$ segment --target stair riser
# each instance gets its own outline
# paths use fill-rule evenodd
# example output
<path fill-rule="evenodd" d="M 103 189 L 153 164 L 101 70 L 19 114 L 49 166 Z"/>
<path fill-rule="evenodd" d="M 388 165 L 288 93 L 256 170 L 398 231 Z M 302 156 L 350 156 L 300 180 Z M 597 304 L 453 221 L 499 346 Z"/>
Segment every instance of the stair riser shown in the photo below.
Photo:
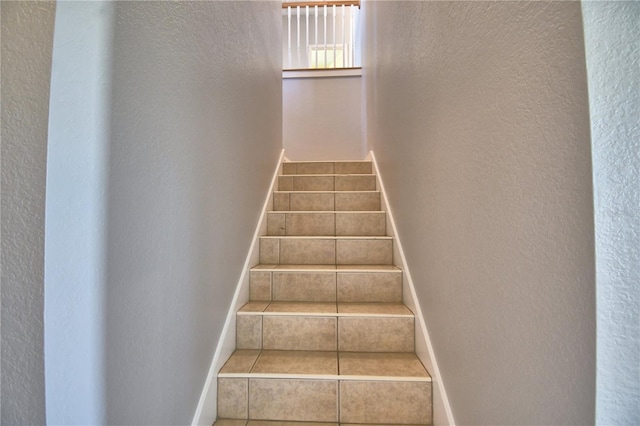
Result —
<path fill-rule="evenodd" d="M 218 378 L 218 412 L 220 417 L 236 419 L 346 423 L 359 423 L 387 425 L 430 424 L 432 418 L 431 407 L 432 387 L 430 382 L 384 381 L 330 380 L 266 378 Z"/>
<path fill-rule="evenodd" d="M 315 239 L 297 238 L 290 239 L 284 238 L 260 237 L 260 263 L 273 265 L 282 264 L 311 265 L 330 265 L 334 264 L 341 265 L 393 265 L 393 247 L 391 239 L 331 239 L 313 238 Z"/>
<path fill-rule="evenodd" d="M 386 232 L 386 216 L 384 212 L 322 213 L 283 213 L 269 212 L 267 223 L 267 235 L 272 236 L 384 236 Z"/>
<path fill-rule="evenodd" d="M 278 211 L 376 211 L 380 210 L 380 192 L 350 192 L 346 191 L 343 193 L 337 192 L 322 192 L 318 193 L 296 192 L 278 192 L 274 193 L 273 206 L 273 210 Z"/>
<path fill-rule="evenodd" d="M 285 176 L 278 176 L 278 191 L 372 191 L 376 190 L 376 181 L 374 175 L 339 175 L 335 176 L 329 175 L 325 176 L 311 175 L 307 176 L 303 175 Z"/>
<path fill-rule="evenodd" d="M 289 175 L 318 174 L 372 174 L 372 162 L 357 161 L 359 162 L 302 162 L 298 163 L 294 162 L 289 162 L 283 163 L 283 175 Z"/>
<path fill-rule="evenodd" d="M 391 424 L 431 424 L 432 420 L 431 404 L 432 398 L 432 390 L 431 383 L 421 382 L 410 382 L 340 381 L 340 419 L 341 423 Z"/>
<path fill-rule="evenodd" d="M 340 317 L 304 315 L 246 315 L 238 314 L 236 320 L 236 343 L 238 349 L 302 350 L 307 351 L 326 351 L 379 352 L 412 352 L 414 348 L 414 319 L 409 317 Z"/>
<path fill-rule="evenodd" d="M 402 274 L 398 272 L 294 272 L 250 271 L 250 301 L 259 301 L 302 302 L 340 302 L 363 303 L 402 303 Z"/>

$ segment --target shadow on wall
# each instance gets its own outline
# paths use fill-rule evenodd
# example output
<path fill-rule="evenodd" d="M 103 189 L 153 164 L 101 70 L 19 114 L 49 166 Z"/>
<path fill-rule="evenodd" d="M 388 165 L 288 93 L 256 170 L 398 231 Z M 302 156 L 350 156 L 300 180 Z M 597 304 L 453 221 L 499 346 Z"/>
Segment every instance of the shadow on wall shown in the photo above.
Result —
<path fill-rule="evenodd" d="M 362 112 L 361 99 L 361 77 L 302 78 L 283 79 L 283 146 L 289 160 L 363 160 L 366 154 L 362 137 L 361 116 Z"/>

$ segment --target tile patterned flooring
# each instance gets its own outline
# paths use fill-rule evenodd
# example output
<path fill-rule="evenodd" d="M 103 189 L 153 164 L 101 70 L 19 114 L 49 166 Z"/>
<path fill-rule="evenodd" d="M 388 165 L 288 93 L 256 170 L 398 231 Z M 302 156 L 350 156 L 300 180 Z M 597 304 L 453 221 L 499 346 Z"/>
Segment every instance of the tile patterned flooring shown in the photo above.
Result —
<path fill-rule="evenodd" d="M 425 425 L 431 423 L 431 378 L 414 351 L 414 315 L 403 303 L 402 271 L 393 264 L 393 238 L 387 235 L 387 215 L 381 208 L 381 200 L 371 162 L 366 161 L 348 162 L 284 162 L 277 189 L 273 194 L 273 209 L 267 213 L 267 235 L 260 237 L 260 263 L 249 270 L 249 301 L 236 313 L 236 349 L 218 374 L 218 426 L 310 426 Z"/>

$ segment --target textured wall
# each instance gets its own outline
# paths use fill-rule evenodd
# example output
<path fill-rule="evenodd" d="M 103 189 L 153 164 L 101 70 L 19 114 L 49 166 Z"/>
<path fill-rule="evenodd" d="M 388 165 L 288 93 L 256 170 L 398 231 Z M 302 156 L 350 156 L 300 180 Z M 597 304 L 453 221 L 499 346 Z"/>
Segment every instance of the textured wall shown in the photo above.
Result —
<path fill-rule="evenodd" d="M 45 253 L 45 352 L 47 400 L 47 423 L 55 425 L 83 425 L 103 423 L 104 417 L 104 303 L 106 231 L 105 227 L 107 158 L 109 149 L 111 59 L 110 54 L 112 31 L 112 3 L 96 1 L 85 2 L 63 1 L 57 4 L 51 83 L 50 120 L 47 166 L 47 191 Z"/>
<path fill-rule="evenodd" d="M 187 424 L 192 420 L 238 279 L 281 146 L 282 124 L 281 49 L 280 6 L 277 2 L 116 2 L 114 11 L 113 72 L 108 176 L 105 314 L 106 336 L 106 424 Z"/>
<path fill-rule="evenodd" d="M 361 92 L 361 77 L 338 77 L 334 78 L 283 79 L 283 144 L 287 158 L 295 160 L 318 160 L 363 159 L 365 155 L 362 141 Z"/>
<path fill-rule="evenodd" d="M 1 131 L 2 195 L 1 208 L 2 260 L 1 317 L 2 331 L 1 392 L 1 424 L 37 425 L 45 423 L 45 404 L 43 338 L 43 305 L 45 175 L 47 148 L 47 130 L 49 99 L 49 86 L 55 6 L 54 2 L 1 2 L 1 69 L 2 127 Z"/>
<path fill-rule="evenodd" d="M 638 122 L 640 114 L 640 2 L 582 2 L 589 86 L 594 175 L 597 287 L 598 348 L 596 422 L 602 425 L 640 424 L 640 152 L 640 128 Z"/>
<path fill-rule="evenodd" d="M 455 419 L 458 424 L 592 424 L 594 420 L 595 380 L 595 298 L 593 220 L 588 100 L 580 3 L 568 2 L 371 2 L 365 5 L 367 33 L 364 66 L 368 141 L 377 156 Z"/>

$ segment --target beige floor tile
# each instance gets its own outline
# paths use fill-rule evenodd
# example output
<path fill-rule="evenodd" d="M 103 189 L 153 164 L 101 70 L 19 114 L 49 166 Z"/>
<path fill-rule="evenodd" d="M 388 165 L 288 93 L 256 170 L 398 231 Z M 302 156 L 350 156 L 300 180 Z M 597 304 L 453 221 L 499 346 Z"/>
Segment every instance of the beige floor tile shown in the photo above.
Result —
<path fill-rule="evenodd" d="M 393 260 L 393 244 L 391 239 L 338 239 L 336 242 L 336 254 L 337 264 L 341 265 L 350 264 L 392 264 Z"/>
<path fill-rule="evenodd" d="M 340 425 L 338 426 L 406 426 L 408 425 L 396 424 L 386 424 L 382 425 L 381 424 L 365 423 L 367 424 L 361 423 L 356 424 L 352 423 L 340 423 Z M 430 424 L 417 424 L 415 425 L 410 425 L 413 426 L 433 426 Z"/>
<path fill-rule="evenodd" d="M 244 378 L 218 378 L 217 402 L 218 408 L 217 414 L 220 418 L 231 419 L 248 419 L 248 379 Z"/>
<path fill-rule="evenodd" d="M 429 376 L 423 365 L 414 353 L 369 353 L 347 352 L 339 352 L 339 367 L 341 375 L 348 375 L 409 377 L 421 377 L 427 379 Z"/>
<path fill-rule="evenodd" d="M 402 302 L 402 274 L 395 272 L 338 272 L 337 277 L 337 300 L 340 302 L 382 302 L 397 303 Z"/>
<path fill-rule="evenodd" d="M 290 210 L 290 193 L 282 193 L 274 192 L 273 197 L 273 211 L 286 211 Z"/>
<path fill-rule="evenodd" d="M 299 422 L 277 421 L 270 421 L 254 420 L 250 420 L 247 424 L 247 426 L 339 426 L 338 423 L 329 423 L 321 422 L 323 423 L 315 422 Z"/>
<path fill-rule="evenodd" d="M 279 257 L 280 248 L 279 245 L 279 238 L 270 238 L 260 237 L 260 251 L 259 256 L 261 264 L 277 264 L 280 262 Z"/>
<path fill-rule="evenodd" d="M 263 341 L 263 349 L 280 350 L 336 351 L 337 343 L 337 321 L 335 317 L 288 316 L 265 316 L 263 320 L 264 324 Z"/>
<path fill-rule="evenodd" d="M 282 236 L 286 235 L 286 228 L 285 213 L 277 213 L 269 212 L 267 215 L 267 235 L 272 236 Z"/>
<path fill-rule="evenodd" d="M 276 268 L 278 266 L 275 264 L 259 264 L 252 267 L 251 270 L 257 270 L 255 271 L 262 270 L 271 270 Z"/>
<path fill-rule="evenodd" d="M 262 315 L 236 315 L 236 349 L 261 349 L 262 345 Z"/>
<path fill-rule="evenodd" d="M 272 302 L 266 310 L 266 312 L 272 312 L 305 313 L 337 313 L 336 303 L 322 302 Z"/>
<path fill-rule="evenodd" d="M 263 301 L 251 301 L 243 305 L 239 310 L 239 312 L 251 313 L 255 313 L 262 312 L 266 309 L 269 304 L 269 302 Z"/>
<path fill-rule="evenodd" d="M 331 380 L 306 380 L 272 379 L 250 379 L 249 402 L 249 415 L 251 419 L 291 420 L 300 421 L 331 422 L 338 422 L 338 411 L 337 402 L 338 398 L 337 381 Z"/>
<path fill-rule="evenodd" d="M 287 264 L 335 264 L 336 246 L 334 239 L 293 238 L 287 239 L 283 238 L 280 242 L 280 263 Z"/>
<path fill-rule="evenodd" d="M 297 171 L 296 173 L 300 175 L 305 174 L 334 174 L 334 164 L 331 162 L 310 162 L 306 163 L 302 162 L 297 164 Z"/>
<path fill-rule="evenodd" d="M 300 193 L 291 193 L 290 198 L 290 206 L 289 210 L 294 211 L 334 211 L 334 193 L 332 192 L 306 193 L 302 192 Z"/>
<path fill-rule="evenodd" d="M 299 175 L 293 177 L 293 191 L 334 191 L 334 176 L 309 175 L 309 176 Z"/>
<path fill-rule="evenodd" d="M 289 162 L 283 162 L 282 164 L 283 168 L 282 173 L 285 175 L 290 175 L 297 174 L 297 164 L 299 163 Z"/>
<path fill-rule="evenodd" d="M 337 192 L 335 195 L 335 211 L 375 211 L 380 210 L 381 206 L 380 199 L 380 192 Z"/>
<path fill-rule="evenodd" d="M 278 176 L 278 191 L 292 191 L 293 189 L 293 176 Z"/>
<path fill-rule="evenodd" d="M 250 295 L 249 297 L 251 301 L 271 301 L 272 285 L 271 281 L 272 279 L 272 272 L 263 272 L 256 270 L 250 270 Z"/>
<path fill-rule="evenodd" d="M 336 272 L 309 272 L 305 273 L 283 272 L 273 272 L 273 301 L 298 301 L 321 302 L 336 302 Z"/>
<path fill-rule="evenodd" d="M 293 236 L 331 236 L 335 235 L 336 228 L 335 223 L 335 213 L 287 213 L 286 218 L 286 235 Z"/>
<path fill-rule="evenodd" d="M 396 315 L 413 315 L 413 313 L 404 305 L 400 303 L 340 303 L 338 306 L 338 312 L 343 313 L 369 314 Z"/>
<path fill-rule="evenodd" d="M 258 360 L 253 368 L 252 373 L 295 374 L 311 374 L 334 375 L 338 375 L 338 361 L 336 352 L 298 351 L 263 351 Z"/>
<path fill-rule="evenodd" d="M 376 190 L 376 181 L 374 175 L 337 175 L 335 178 L 335 191 L 372 191 Z M 294 181 L 294 189 L 295 187 L 295 179 Z"/>
<path fill-rule="evenodd" d="M 394 272 L 398 273 L 401 272 L 401 269 L 393 265 L 357 265 L 353 265 L 346 264 L 342 265 L 337 265 L 336 269 L 343 272 L 367 272 L 371 271 L 382 272 Z"/>
<path fill-rule="evenodd" d="M 246 426 L 247 422 L 247 420 L 236 420 L 224 419 L 220 419 L 215 422 L 213 426 Z"/>
<path fill-rule="evenodd" d="M 405 424 L 430 424 L 432 420 L 431 409 L 431 382 L 357 381 L 341 381 L 340 386 L 340 422 L 346 423 Z"/>
<path fill-rule="evenodd" d="M 260 354 L 260 350 L 236 350 L 227 361 L 219 373 L 249 373 L 251 370 L 257 359 Z"/>
<path fill-rule="evenodd" d="M 414 322 L 413 318 L 398 318 L 388 317 L 384 318 L 368 317 L 339 317 L 339 327 L 338 346 L 340 351 L 361 352 L 414 352 Z"/>
<path fill-rule="evenodd" d="M 334 174 L 372 174 L 372 162 L 359 161 L 357 162 L 334 162 Z"/>
<path fill-rule="evenodd" d="M 324 271 L 336 271 L 336 265 L 329 265 L 307 264 L 303 265 L 289 264 L 282 264 L 277 266 L 277 270 L 288 270 L 286 271 L 294 270 L 315 271 L 313 270 Z"/>
<path fill-rule="evenodd" d="M 382 236 L 386 235 L 386 219 L 385 212 L 368 213 L 360 212 L 337 212 L 335 219 L 335 235 L 340 236 Z"/>

